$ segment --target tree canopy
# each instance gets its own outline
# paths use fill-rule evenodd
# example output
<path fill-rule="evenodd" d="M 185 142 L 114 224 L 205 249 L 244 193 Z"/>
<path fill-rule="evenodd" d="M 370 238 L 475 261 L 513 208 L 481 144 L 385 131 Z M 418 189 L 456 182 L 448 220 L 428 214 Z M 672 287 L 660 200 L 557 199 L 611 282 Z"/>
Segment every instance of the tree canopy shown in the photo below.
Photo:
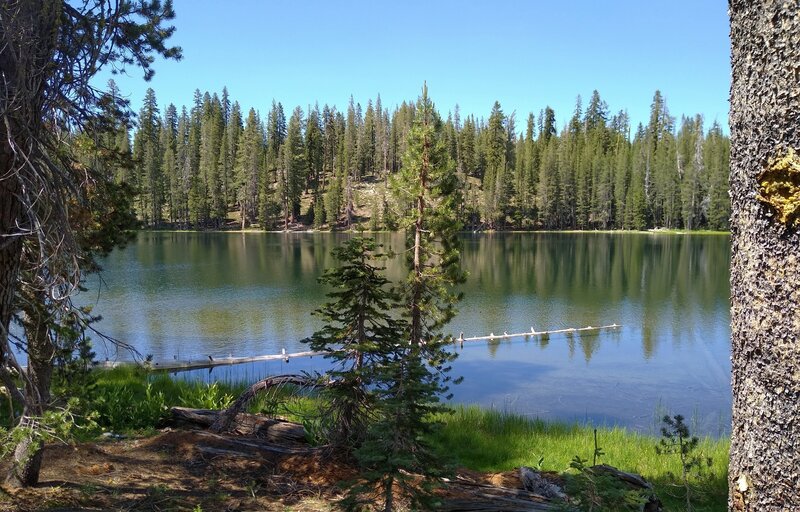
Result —
<path fill-rule="evenodd" d="M 170 104 L 160 118 L 152 89 L 146 95 L 131 151 L 139 164 L 134 176 L 119 174 L 116 178 L 138 188 L 137 214 L 146 224 L 215 228 L 236 218 L 242 227 L 256 224 L 265 229 L 285 229 L 297 223 L 323 228 L 349 228 L 369 217 L 371 228 L 393 229 L 400 209 L 385 192 L 387 179 L 401 170 L 411 128 L 419 111 L 411 101 L 389 109 L 379 96 L 363 105 L 351 98 L 344 112 L 331 105 L 293 110 L 287 122 L 282 103 L 274 101 L 266 117 L 253 110 L 243 131 L 239 104 L 234 101 L 231 115 L 224 116 L 229 96 L 226 88 L 222 94 L 195 92 L 195 106 L 174 119 L 180 109 Z M 659 91 L 654 92 L 649 123 L 632 128 L 625 110 L 613 114 L 596 89 L 585 107 L 579 97 L 574 111 L 559 130 L 555 111 L 549 107 L 527 116 L 524 126 L 518 126 L 516 113 L 506 113 L 499 102 L 495 102 L 486 120 L 472 115 L 462 118 L 458 107 L 441 120 L 447 154 L 456 166 L 463 198 L 455 205 L 460 221 L 469 229 L 727 229 L 730 208 L 727 193 L 729 141 L 716 121 L 709 126 L 701 115 L 675 117 L 668 111 L 666 97 Z M 241 154 L 250 162 L 247 180 L 241 175 Z M 121 139 L 120 148 L 132 145 Z"/>

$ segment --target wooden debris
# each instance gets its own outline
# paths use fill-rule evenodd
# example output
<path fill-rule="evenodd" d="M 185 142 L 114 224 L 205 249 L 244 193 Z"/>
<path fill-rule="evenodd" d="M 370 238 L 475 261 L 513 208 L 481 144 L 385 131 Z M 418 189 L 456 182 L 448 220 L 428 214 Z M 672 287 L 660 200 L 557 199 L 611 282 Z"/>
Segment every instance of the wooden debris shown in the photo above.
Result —
<path fill-rule="evenodd" d="M 567 497 L 562 488 L 543 476 L 540 471 L 536 471 L 529 467 L 523 466 L 519 469 L 520 479 L 525 489 L 529 491 L 550 499 L 566 500 Z"/>
<path fill-rule="evenodd" d="M 229 432 L 244 436 L 252 436 L 272 442 L 290 445 L 306 444 L 305 428 L 299 424 L 278 419 L 267 418 L 263 416 L 245 413 L 238 413 L 229 427 Z M 218 420 L 223 411 L 202 409 L 195 409 L 180 407 L 171 407 L 170 412 L 170 423 L 175 426 L 208 429 Z"/>
<path fill-rule="evenodd" d="M 444 500 L 439 510 L 450 512 L 480 512 L 499 511 L 522 512 L 546 512 L 560 510 L 564 510 L 562 503 L 554 503 L 544 497 L 526 490 L 501 487 L 472 482 L 461 479 L 447 480 L 447 486 L 450 492 L 460 497 Z"/>
<path fill-rule="evenodd" d="M 301 375 L 280 375 L 278 376 L 268 377 L 259 381 L 252 385 L 240 395 L 228 409 L 221 413 L 210 427 L 210 431 L 218 433 L 229 432 L 233 426 L 238 415 L 249 403 L 253 399 L 257 393 L 281 386 L 287 386 L 292 385 L 301 388 L 317 388 L 326 386 L 317 379 Z"/>
<path fill-rule="evenodd" d="M 214 357 L 210 355 L 198 360 L 171 360 L 154 362 L 150 361 L 141 363 L 130 361 L 109 361 L 99 362 L 94 365 L 95 368 L 114 368 L 124 366 L 142 366 L 152 370 L 175 372 L 202 369 L 208 369 L 216 367 L 258 362 L 275 361 L 282 361 L 288 364 L 291 359 L 318 356 L 324 356 L 330 352 L 322 351 L 305 351 L 293 353 L 289 353 L 283 347 L 280 354 L 273 354 L 245 357 Z M 530 332 L 514 333 L 509 333 L 505 331 L 500 335 L 491 334 L 487 336 L 464 337 L 464 332 L 460 333 L 459 337 L 454 339 L 463 348 L 464 342 L 475 341 L 491 341 L 523 337 L 528 338 L 532 336 L 544 336 L 556 334 L 573 334 L 586 332 L 619 329 L 621 325 L 615 323 L 598 327 L 592 326 L 544 331 L 536 331 L 532 326 Z"/>
<path fill-rule="evenodd" d="M 305 446 L 288 446 L 269 442 L 255 438 L 234 437 L 212 433 L 207 431 L 199 431 L 195 433 L 200 439 L 196 446 L 200 450 L 211 448 L 211 450 L 223 451 L 232 456 L 245 456 L 249 458 L 254 458 L 263 456 L 264 452 L 271 454 L 291 455 L 304 454 L 308 454 L 318 452 L 320 448 Z M 203 440 L 207 440 L 209 445 L 203 444 Z"/>

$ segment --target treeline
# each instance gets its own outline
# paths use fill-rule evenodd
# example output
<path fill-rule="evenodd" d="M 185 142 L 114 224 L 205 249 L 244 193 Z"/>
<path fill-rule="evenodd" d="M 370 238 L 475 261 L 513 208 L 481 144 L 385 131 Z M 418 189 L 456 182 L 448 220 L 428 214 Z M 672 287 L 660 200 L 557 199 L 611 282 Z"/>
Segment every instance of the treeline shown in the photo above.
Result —
<path fill-rule="evenodd" d="M 147 91 L 131 144 L 126 128 L 118 128 L 113 144 L 132 155 L 134 164 L 111 169 L 117 179 L 137 189 L 136 212 L 145 225 L 211 228 L 232 224 L 280 230 L 303 224 L 319 228 L 352 228 L 369 219 L 369 227 L 393 229 L 400 212 L 384 186 L 400 169 L 407 136 L 415 115 L 414 102 L 405 102 L 391 110 L 383 105 L 380 96 L 363 106 L 351 99 L 344 112 L 333 106 L 297 108 L 287 115 L 282 104 L 274 101 L 265 118 L 252 107 L 246 113 L 224 88 L 221 95 L 195 91 L 191 108 L 168 105 L 161 114 L 153 89 Z M 455 168 L 464 193 L 457 212 L 464 225 L 471 229 L 727 229 L 730 209 L 728 196 L 729 140 L 716 122 L 705 132 L 703 116 L 671 117 L 663 96 L 656 90 L 651 106 L 649 123 L 632 128 L 625 110 L 613 115 L 595 90 L 584 109 L 579 96 L 574 112 L 559 131 L 554 110 L 549 107 L 528 116 L 520 129 L 515 112 L 507 115 L 496 101 L 487 119 L 460 115 L 458 106 L 442 122 L 451 163 Z"/>

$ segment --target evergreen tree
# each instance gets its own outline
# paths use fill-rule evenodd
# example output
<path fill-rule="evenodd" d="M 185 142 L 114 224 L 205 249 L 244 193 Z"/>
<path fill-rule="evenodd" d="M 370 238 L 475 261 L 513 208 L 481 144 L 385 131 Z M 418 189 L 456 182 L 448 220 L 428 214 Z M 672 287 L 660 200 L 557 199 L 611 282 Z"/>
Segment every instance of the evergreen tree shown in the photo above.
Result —
<path fill-rule="evenodd" d="M 263 157 L 263 137 L 261 123 L 255 110 L 251 108 L 248 114 L 244 129 L 241 133 L 237 146 L 237 158 L 234 170 L 236 179 L 237 200 L 239 205 L 242 229 L 257 218 L 259 179 L 262 173 Z"/>
<path fill-rule="evenodd" d="M 702 117 L 698 115 L 694 118 L 683 118 L 676 142 L 677 146 L 677 171 L 680 182 L 681 208 L 682 226 L 687 229 L 695 229 L 703 222 L 702 211 L 702 201 L 705 194 L 703 188 L 705 184 L 705 171 L 703 157 L 703 146 L 704 142 Z"/>
<path fill-rule="evenodd" d="M 326 271 L 319 281 L 333 289 L 327 295 L 329 301 L 314 313 L 325 323 L 309 340 L 311 350 L 325 352 L 325 358 L 331 360 L 331 370 L 327 373 L 336 384 L 327 388 L 325 396 L 331 402 L 324 421 L 328 427 L 327 439 L 334 447 L 350 452 L 363 442 L 369 425 L 374 422 L 380 411 L 371 390 L 380 383 L 375 380 L 380 366 L 391 362 L 397 350 L 397 342 L 403 331 L 403 323 L 391 314 L 397 306 L 397 298 L 383 272 L 386 254 L 381 252 L 381 246 L 371 239 L 354 237 L 332 251 L 338 265 Z"/>
<path fill-rule="evenodd" d="M 173 223 L 177 222 L 179 216 L 180 182 L 178 171 L 178 162 L 176 153 L 177 149 L 178 122 L 177 109 L 172 103 L 167 108 L 162 125 L 160 141 L 160 145 L 163 151 L 162 166 L 162 175 L 165 181 L 165 202 L 167 207 L 169 222 Z"/>
<path fill-rule="evenodd" d="M 283 186 L 285 180 L 281 177 L 285 174 L 283 167 L 285 163 L 282 157 L 281 152 L 287 133 L 286 119 L 282 104 L 273 100 L 271 110 L 268 116 L 266 134 L 266 167 L 264 171 L 265 175 L 260 180 L 260 186 L 258 194 L 258 206 L 259 218 L 262 225 L 266 225 L 270 217 L 281 210 L 282 201 L 280 193 L 285 190 Z M 274 183 L 275 189 L 271 188 Z"/>
<path fill-rule="evenodd" d="M 200 153 L 202 137 L 203 96 L 197 88 L 194 94 L 194 102 L 190 116 L 188 143 L 188 159 L 189 165 L 187 197 L 189 220 L 195 227 L 200 227 L 207 218 L 207 207 L 208 197 L 205 180 L 200 171 Z"/>
<path fill-rule="evenodd" d="M 490 229 L 501 227 L 505 219 L 505 210 L 508 198 L 507 181 L 507 134 L 505 125 L 506 119 L 499 102 L 495 102 L 489 119 L 489 123 L 485 133 L 486 161 L 486 168 L 483 181 L 484 194 L 483 209 L 483 217 Z"/>
<path fill-rule="evenodd" d="M 133 184 L 139 191 L 139 198 L 137 206 L 137 213 L 145 224 L 158 225 L 162 219 L 163 193 L 163 184 L 161 160 L 161 150 L 159 143 L 161 125 L 155 91 L 151 88 L 147 88 L 142 108 L 139 115 L 139 128 L 134 139 L 133 155 L 137 163 L 137 182 Z"/>
<path fill-rule="evenodd" d="M 399 491 L 410 499 L 412 508 L 427 508 L 436 497 L 429 491 L 438 481 L 443 466 L 434 453 L 427 439 L 435 426 L 430 420 L 430 415 L 443 410 L 438 398 L 446 391 L 448 364 L 455 356 L 446 347 L 452 340 L 442 334 L 441 329 L 454 315 L 454 305 L 458 297 L 452 292 L 452 286 L 464 279 L 459 264 L 456 233 L 458 228 L 453 206 L 457 194 L 454 164 L 447 157 L 442 131 L 442 123 L 424 86 L 416 107 L 416 114 L 404 156 L 402 173 L 394 182 L 394 190 L 402 202 L 413 205 L 404 223 L 408 230 L 409 278 L 403 288 L 407 343 L 395 344 L 396 350 L 378 369 L 375 378 L 377 397 L 381 400 L 382 416 L 371 426 L 368 436 L 358 454 L 360 462 L 368 468 L 365 478 L 380 485 L 384 499 L 384 510 L 395 509 L 395 492 Z M 419 484 L 410 474 L 422 475 L 423 480 Z"/>
<path fill-rule="evenodd" d="M 220 150 L 220 171 L 222 174 L 222 185 L 224 202 L 227 207 L 236 201 L 236 193 L 234 184 L 235 178 L 234 170 L 236 161 L 237 144 L 241 133 L 243 129 L 241 108 L 238 102 L 234 101 L 227 116 Z"/>
<path fill-rule="evenodd" d="M 310 111 L 306 123 L 305 139 L 306 153 L 306 157 L 309 173 L 307 182 L 311 189 L 315 191 L 315 196 L 321 182 L 324 171 L 323 167 L 324 155 L 324 139 L 318 104 Z"/>
<path fill-rule="evenodd" d="M 177 160 L 176 179 L 177 181 L 174 199 L 176 212 L 176 221 L 186 226 L 189 221 L 189 193 L 192 176 L 190 150 L 189 142 L 190 126 L 191 122 L 186 107 L 183 106 L 178 122 L 176 141 L 176 154 Z"/>
<path fill-rule="evenodd" d="M 290 117 L 285 143 L 283 148 L 284 160 L 284 181 L 281 185 L 285 188 L 284 199 L 284 228 L 288 227 L 289 222 L 296 222 L 300 212 L 300 201 L 305 185 L 308 168 L 306 157 L 307 154 L 303 134 L 303 110 L 297 106 Z"/>
<path fill-rule="evenodd" d="M 580 97 L 569 121 L 558 134 L 554 109 L 547 107 L 536 116 L 528 114 L 524 133 L 517 134 L 514 113 L 506 117 L 497 101 L 486 120 L 471 115 L 462 120 L 458 105 L 441 125 L 447 155 L 454 163 L 461 196 L 455 207 L 459 220 L 472 227 L 505 228 L 510 219 L 515 227 L 561 229 L 682 227 L 692 229 L 727 226 L 727 138 L 721 132 L 707 143 L 700 116 L 682 118 L 678 132 L 660 90 L 654 94 L 648 123 L 631 139 L 630 121 L 625 110 L 609 117 L 608 106 L 595 89 L 584 111 Z M 416 104 L 404 102 L 391 113 L 378 98 L 367 102 L 365 113 L 351 96 L 345 115 L 329 105 L 310 107 L 307 120 L 300 117 L 299 131 L 304 153 L 287 148 L 288 126 L 281 103 L 274 100 L 265 126 L 261 127 L 259 175 L 255 177 L 257 201 L 247 209 L 245 223 L 259 221 L 263 227 L 279 219 L 285 227 L 301 218 L 319 228 L 324 225 L 352 227 L 357 207 L 372 209 L 371 222 L 376 228 L 395 215 L 382 195 L 384 186 L 360 186 L 375 177 L 386 179 L 401 170 L 408 137 L 416 115 Z M 160 120 L 153 92 L 143 108 L 131 148 L 137 165 L 132 169 L 120 167 L 104 171 L 140 190 L 136 205 L 139 217 L 149 224 L 159 223 L 164 215 L 173 223 L 191 222 L 198 227 L 217 225 L 225 220 L 229 207 L 240 207 L 240 178 L 235 171 L 243 126 L 241 108 L 223 88 L 222 95 L 195 92 L 192 113 L 184 120 L 171 105 Z M 106 133 L 102 146 L 130 148 L 125 127 Z M 309 207 L 300 212 L 300 203 Z"/>
<path fill-rule="evenodd" d="M 203 202 L 204 206 L 203 217 L 218 227 L 228 213 L 223 190 L 223 174 L 220 170 L 220 149 L 224 126 L 224 111 L 218 98 L 215 93 L 212 98 L 207 97 L 204 106 L 204 110 L 201 125 L 201 144 L 199 165 L 200 169 L 200 174 L 203 178 L 207 196 Z"/>
<path fill-rule="evenodd" d="M 707 196 L 703 203 L 709 228 L 720 230 L 728 230 L 731 208 L 728 190 L 730 163 L 730 139 L 723 135 L 720 125 L 715 122 L 706 137 L 703 150 L 703 160 L 706 168 L 707 182 L 705 188 Z"/>

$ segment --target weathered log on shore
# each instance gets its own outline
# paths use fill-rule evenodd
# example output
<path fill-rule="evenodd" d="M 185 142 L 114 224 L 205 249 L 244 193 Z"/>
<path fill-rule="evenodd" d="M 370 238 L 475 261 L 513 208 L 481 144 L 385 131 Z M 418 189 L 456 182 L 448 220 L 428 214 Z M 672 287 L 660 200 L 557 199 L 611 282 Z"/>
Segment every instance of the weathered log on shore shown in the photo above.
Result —
<path fill-rule="evenodd" d="M 459 497 L 444 500 L 439 509 L 448 512 L 483 512 L 498 511 L 523 512 L 549 512 L 557 510 L 564 510 L 562 502 L 555 503 L 544 497 L 526 490 L 494 486 L 456 479 L 447 481 L 446 485 L 450 493 L 458 495 Z"/>
<path fill-rule="evenodd" d="M 196 450 L 213 455 L 221 455 L 244 458 L 260 458 L 265 456 L 310 454 L 319 451 L 319 448 L 307 446 L 289 446 L 255 438 L 247 438 L 216 434 L 206 431 L 200 431 L 195 434 L 201 439 L 195 446 Z"/>
<path fill-rule="evenodd" d="M 284 386 L 294 386 L 298 388 L 317 388 L 326 386 L 317 379 L 302 375 L 277 375 L 279 376 L 268 377 L 261 380 L 252 385 L 239 396 L 229 408 L 221 413 L 211 426 L 209 430 L 216 433 L 222 433 L 230 431 L 235 422 L 234 420 L 256 395 L 257 393 Z"/>
<path fill-rule="evenodd" d="M 233 433 L 244 436 L 251 436 L 271 442 L 287 445 L 299 445 L 306 444 L 306 435 L 304 427 L 299 424 L 278 419 L 273 419 L 258 415 L 246 413 L 238 413 L 232 418 L 227 431 Z M 170 412 L 170 424 L 175 426 L 208 429 L 220 418 L 224 411 L 178 407 L 171 407 Z"/>
<path fill-rule="evenodd" d="M 549 480 L 538 471 L 526 466 L 522 466 L 519 470 L 519 476 L 524 488 L 529 491 L 547 498 L 552 499 L 565 500 L 567 497 L 562 488 Z"/>
<path fill-rule="evenodd" d="M 639 475 L 632 473 L 622 471 L 612 466 L 603 464 L 590 467 L 589 470 L 596 475 L 602 475 L 609 476 L 627 485 L 631 490 L 640 491 L 648 500 L 642 508 L 643 512 L 661 512 L 663 508 L 662 504 L 655 493 L 652 485 Z"/>

